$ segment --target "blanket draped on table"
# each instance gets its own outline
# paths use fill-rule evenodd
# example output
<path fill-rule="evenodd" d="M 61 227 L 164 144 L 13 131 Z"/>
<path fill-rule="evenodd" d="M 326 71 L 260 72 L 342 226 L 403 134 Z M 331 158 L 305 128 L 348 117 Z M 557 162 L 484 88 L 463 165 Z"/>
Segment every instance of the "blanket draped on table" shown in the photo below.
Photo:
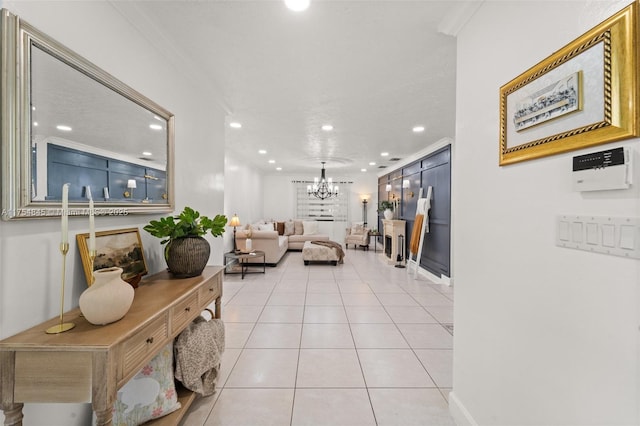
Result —
<path fill-rule="evenodd" d="M 215 386 L 219 373 L 221 358 L 225 348 L 225 339 L 224 324 L 222 320 L 218 319 L 207 320 L 201 316 L 193 321 L 176 339 L 174 345 L 175 365 L 175 378 L 181 382 L 188 389 L 204 396 L 215 394 Z"/>
<path fill-rule="evenodd" d="M 341 245 L 339 243 L 332 241 L 316 240 L 318 241 L 311 241 L 312 244 L 320 245 L 332 248 L 334 249 L 338 257 L 338 263 L 343 263 L 343 261 L 345 254 L 343 250 Z"/>

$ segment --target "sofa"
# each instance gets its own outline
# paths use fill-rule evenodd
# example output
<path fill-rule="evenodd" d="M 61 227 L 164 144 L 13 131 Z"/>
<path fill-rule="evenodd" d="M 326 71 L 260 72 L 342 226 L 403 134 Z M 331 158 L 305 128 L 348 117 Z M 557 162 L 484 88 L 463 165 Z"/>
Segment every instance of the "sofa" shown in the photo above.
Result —
<path fill-rule="evenodd" d="M 323 234 L 319 234 L 317 230 L 317 222 L 313 221 L 289 221 L 287 222 L 265 222 L 249 225 L 245 228 L 236 232 L 236 245 L 238 249 L 243 250 L 247 249 L 246 241 L 248 237 L 251 239 L 251 249 L 265 252 L 265 263 L 271 266 L 276 265 L 288 250 L 302 251 L 305 241 L 329 241 L 329 235 Z"/>

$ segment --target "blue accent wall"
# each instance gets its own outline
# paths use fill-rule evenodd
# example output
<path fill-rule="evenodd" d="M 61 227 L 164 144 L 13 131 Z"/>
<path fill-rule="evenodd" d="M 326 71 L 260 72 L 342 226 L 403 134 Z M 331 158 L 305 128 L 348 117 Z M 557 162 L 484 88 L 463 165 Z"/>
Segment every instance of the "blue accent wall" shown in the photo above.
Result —
<path fill-rule="evenodd" d="M 162 196 L 167 193 L 166 184 L 166 172 L 160 170 L 84 152 L 69 148 L 48 144 L 47 149 L 47 200 L 61 200 L 61 188 L 64 183 L 70 183 L 69 196 L 70 201 L 82 201 L 87 199 L 84 190 L 84 186 L 90 186 L 93 198 L 97 201 L 104 200 L 104 188 L 108 188 L 110 201 L 140 201 L 145 200 L 151 203 L 163 203 L 167 201 Z M 133 198 L 124 197 L 125 190 L 131 192 L 127 187 L 127 181 L 135 178 L 137 187 L 133 191 Z M 145 178 L 145 175 L 157 178 L 153 179 Z"/>

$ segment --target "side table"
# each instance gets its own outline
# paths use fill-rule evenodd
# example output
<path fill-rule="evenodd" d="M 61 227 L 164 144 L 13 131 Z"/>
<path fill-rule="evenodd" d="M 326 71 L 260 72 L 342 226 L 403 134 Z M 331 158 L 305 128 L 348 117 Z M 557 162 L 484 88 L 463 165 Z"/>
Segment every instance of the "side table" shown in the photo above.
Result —
<path fill-rule="evenodd" d="M 265 251 L 254 250 L 248 253 L 238 252 L 229 252 L 224 254 L 224 274 L 241 274 L 243 280 L 245 275 L 253 273 L 266 273 L 266 266 Z M 262 264 L 262 270 L 248 269 L 251 267 L 259 267 L 260 263 Z M 235 264 L 239 267 L 239 271 L 232 268 Z"/>
<path fill-rule="evenodd" d="M 383 235 L 379 232 L 369 232 L 369 239 L 374 236 L 374 253 L 377 253 L 377 242 L 375 239 L 377 237 Z"/>

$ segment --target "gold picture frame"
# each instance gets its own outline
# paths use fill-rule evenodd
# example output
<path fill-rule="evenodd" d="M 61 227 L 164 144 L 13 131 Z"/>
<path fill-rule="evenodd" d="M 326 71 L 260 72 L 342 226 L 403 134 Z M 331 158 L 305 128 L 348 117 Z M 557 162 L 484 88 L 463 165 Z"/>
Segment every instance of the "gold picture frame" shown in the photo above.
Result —
<path fill-rule="evenodd" d="M 638 136 L 638 15 L 638 3 L 634 2 L 500 88 L 500 120 L 499 165 L 501 166 Z"/>
<path fill-rule="evenodd" d="M 141 279 L 148 271 L 141 239 L 138 227 L 96 232 L 96 257 L 92 265 L 88 249 L 89 233 L 77 234 L 76 239 L 88 286 L 92 283 L 93 271 L 114 266 L 123 268 L 122 279 L 128 282 L 135 288 Z"/>

